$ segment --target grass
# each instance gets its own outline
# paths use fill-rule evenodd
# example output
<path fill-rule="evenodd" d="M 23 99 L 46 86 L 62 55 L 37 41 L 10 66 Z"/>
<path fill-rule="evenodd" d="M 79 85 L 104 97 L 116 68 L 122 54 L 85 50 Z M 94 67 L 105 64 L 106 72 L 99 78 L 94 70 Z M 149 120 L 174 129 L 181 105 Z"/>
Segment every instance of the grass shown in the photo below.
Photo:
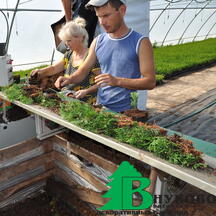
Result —
<path fill-rule="evenodd" d="M 161 81 L 165 78 L 169 78 L 177 74 L 204 66 L 208 65 L 209 63 L 216 62 L 216 38 L 212 38 L 206 40 L 194 42 L 187 43 L 178 45 L 159 47 L 154 47 L 154 56 L 156 69 L 157 81 Z"/>
<path fill-rule="evenodd" d="M 29 76 L 32 70 L 37 69 L 43 68 L 47 66 L 48 65 L 42 65 L 37 67 L 36 67 L 25 70 L 21 70 L 13 72 L 14 75 L 20 75 L 21 78 L 28 76 Z"/>

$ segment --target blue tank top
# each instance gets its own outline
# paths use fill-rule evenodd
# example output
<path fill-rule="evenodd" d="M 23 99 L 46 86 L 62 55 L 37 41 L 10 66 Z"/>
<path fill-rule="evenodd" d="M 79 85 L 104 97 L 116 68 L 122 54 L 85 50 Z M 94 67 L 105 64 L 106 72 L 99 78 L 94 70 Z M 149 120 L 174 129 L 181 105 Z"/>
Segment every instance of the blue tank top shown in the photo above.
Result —
<path fill-rule="evenodd" d="M 108 33 L 104 33 L 98 36 L 95 50 L 97 58 L 99 62 L 101 69 L 101 73 L 107 73 L 117 77 L 128 78 L 139 78 L 141 75 L 139 67 L 138 51 L 140 42 L 144 37 L 144 36 L 132 30 L 124 37 L 116 39 L 111 38 Z M 98 102 L 106 107 L 112 111 L 119 112 L 127 110 L 131 108 L 131 97 L 130 93 L 134 90 L 118 87 L 106 86 L 98 88 Z"/>

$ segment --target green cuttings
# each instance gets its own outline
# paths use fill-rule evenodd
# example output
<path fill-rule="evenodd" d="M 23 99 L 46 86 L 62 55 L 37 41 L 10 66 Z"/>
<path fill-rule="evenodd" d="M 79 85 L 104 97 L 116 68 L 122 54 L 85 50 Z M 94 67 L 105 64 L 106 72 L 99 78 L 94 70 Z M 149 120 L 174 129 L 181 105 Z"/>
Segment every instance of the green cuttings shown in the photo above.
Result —
<path fill-rule="evenodd" d="M 13 101 L 17 100 L 25 104 L 33 104 L 33 99 L 28 97 L 24 95 L 24 92 L 22 88 L 24 86 L 21 84 L 13 84 L 13 85 L 7 88 L 6 88 L 3 90 L 5 94 L 6 94 L 9 99 L 9 100 Z"/>
<path fill-rule="evenodd" d="M 200 155 L 189 153 L 185 153 L 181 147 L 181 143 L 176 143 L 172 141 L 166 136 L 161 133 L 159 129 L 149 126 L 147 127 L 143 124 L 140 125 L 138 122 L 134 121 L 128 126 L 120 126 L 121 119 L 118 114 L 106 111 L 97 110 L 90 105 L 86 103 L 81 102 L 78 100 L 74 100 L 72 101 L 65 101 L 60 104 L 60 114 L 65 120 L 85 129 L 92 132 L 105 135 L 113 138 L 119 141 L 147 151 L 151 152 L 157 156 L 166 160 L 170 161 L 172 163 L 180 165 L 184 167 L 190 167 L 194 169 L 205 167 Z M 36 103 L 42 106 L 53 108 L 54 107 L 59 107 L 59 101 L 55 99 L 46 97 L 42 93 L 38 96 L 33 98 L 26 97 L 22 88 L 23 85 L 19 84 L 15 84 L 8 88 L 4 88 L 4 92 L 11 101 L 17 100 L 23 103 L 28 104 Z"/>
<path fill-rule="evenodd" d="M 59 102 L 55 99 L 47 97 L 45 97 L 42 93 L 38 96 L 33 98 L 31 98 L 25 95 L 25 91 L 21 88 L 23 88 L 24 84 L 13 84 L 12 86 L 6 87 L 3 89 L 2 90 L 7 96 L 10 99 L 8 100 L 14 101 L 16 100 L 22 102 L 22 103 L 30 105 L 35 103 L 45 107 L 55 107 L 59 105 Z"/>
<path fill-rule="evenodd" d="M 61 104 L 60 113 L 62 117 L 68 121 L 73 123 L 85 129 L 93 132 L 110 136 L 121 142 L 123 142 L 136 147 L 142 149 L 149 151 L 153 153 L 157 156 L 164 159 L 176 164 L 186 167 L 190 167 L 194 169 L 205 167 L 205 164 L 201 162 L 202 160 L 200 156 L 197 156 L 190 153 L 184 153 L 179 144 L 175 143 L 171 141 L 165 136 L 160 133 L 160 131 L 154 128 L 147 128 L 144 126 L 139 126 L 136 122 L 131 126 L 118 127 L 118 119 L 116 115 L 112 113 L 104 111 L 97 112 L 96 110 L 89 105 L 78 101 L 73 101 Z"/>
<path fill-rule="evenodd" d="M 117 119 L 116 119 L 114 114 L 110 112 L 101 112 L 99 113 L 88 104 L 87 104 L 77 100 L 66 103 L 61 103 L 60 112 L 60 114 L 64 119 L 90 131 L 97 133 L 104 134 L 109 136 L 113 136 L 114 132 L 114 128 L 117 127 Z"/>
<path fill-rule="evenodd" d="M 34 102 L 41 105 L 41 106 L 49 108 L 50 107 L 57 107 L 59 104 L 59 102 L 55 99 L 47 97 L 43 95 L 40 95 L 34 98 Z"/>
<path fill-rule="evenodd" d="M 174 164 L 176 164 L 180 165 L 184 167 L 191 167 L 194 169 L 201 168 L 207 166 L 203 163 L 201 163 L 199 162 L 203 160 L 198 155 L 194 155 L 190 153 L 184 153 L 178 144 L 175 143 L 169 140 L 165 137 L 155 137 L 155 139 L 150 144 L 148 147 L 148 151 L 153 152 L 155 155 L 167 160 Z"/>
<path fill-rule="evenodd" d="M 116 139 L 120 141 L 134 146 L 143 149 L 148 150 L 148 147 L 151 142 L 155 139 L 155 136 L 160 136 L 159 131 L 155 130 L 146 129 L 146 128 L 142 126 L 138 126 L 137 124 L 134 124 L 133 127 L 128 126 L 122 127 L 115 129 L 116 136 L 115 137 Z"/>

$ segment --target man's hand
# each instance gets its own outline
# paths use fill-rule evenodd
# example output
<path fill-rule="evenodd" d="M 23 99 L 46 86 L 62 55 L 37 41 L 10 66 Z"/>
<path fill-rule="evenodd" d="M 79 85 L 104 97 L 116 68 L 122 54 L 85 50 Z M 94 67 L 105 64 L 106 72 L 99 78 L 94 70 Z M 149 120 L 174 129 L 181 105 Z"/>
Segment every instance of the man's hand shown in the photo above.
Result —
<path fill-rule="evenodd" d="M 99 87 L 102 86 L 102 87 L 105 86 L 118 86 L 118 78 L 113 76 L 109 74 L 101 74 L 95 77 L 95 82 Z"/>
<path fill-rule="evenodd" d="M 69 84 L 68 80 L 70 79 L 63 76 L 61 76 L 59 77 L 58 78 L 55 83 L 55 85 L 54 83 L 55 87 L 59 89 L 63 87 L 68 84 Z"/>
<path fill-rule="evenodd" d="M 75 96 L 76 99 L 80 99 L 85 97 L 88 93 L 89 92 L 85 89 L 83 90 L 76 91 Z"/>

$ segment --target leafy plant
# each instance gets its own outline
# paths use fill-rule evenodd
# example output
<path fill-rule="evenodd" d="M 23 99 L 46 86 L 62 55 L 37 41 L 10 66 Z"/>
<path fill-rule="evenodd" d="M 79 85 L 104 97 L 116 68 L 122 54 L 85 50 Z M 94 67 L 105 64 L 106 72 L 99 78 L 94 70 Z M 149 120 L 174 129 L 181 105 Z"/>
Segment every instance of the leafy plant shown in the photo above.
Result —
<path fill-rule="evenodd" d="M 147 150 L 149 144 L 152 142 L 156 135 L 152 129 L 152 131 L 136 124 L 132 127 L 130 127 L 128 126 L 115 129 L 115 134 L 116 132 L 115 138 L 120 141 L 137 147 L 140 148 Z"/>
<path fill-rule="evenodd" d="M 132 108 L 136 108 L 137 107 L 138 97 L 137 91 L 133 92 L 131 94 L 131 104 Z"/>
<path fill-rule="evenodd" d="M 118 124 L 121 119 L 116 113 L 101 110 L 99 111 L 95 109 L 87 103 L 80 102 L 79 100 L 74 100 L 72 101 L 65 101 L 60 104 L 60 115 L 66 120 L 74 124 L 92 132 L 105 135 L 112 137 L 121 142 L 123 142 L 141 149 L 143 149 L 151 152 L 157 156 L 167 160 L 172 163 L 180 165 L 186 167 L 191 167 L 194 169 L 205 167 L 205 165 L 202 160 L 199 154 L 185 153 L 181 146 L 181 142 L 177 143 L 171 140 L 167 136 L 163 135 L 159 128 L 147 126 L 134 121 L 130 126 L 123 126 L 119 127 Z M 54 107 L 59 106 L 58 100 L 46 97 L 42 93 L 38 96 L 33 99 L 26 97 L 21 84 L 15 84 L 10 87 L 3 90 L 11 101 L 17 100 L 27 104 L 37 103 L 43 106 L 48 107 Z M 178 139 L 179 142 L 182 139 Z"/>
<path fill-rule="evenodd" d="M 75 124 L 95 133 L 103 133 L 103 134 L 112 136 L 114 131 L 113 129 L 117 124 L 117 119 L 115 118 L 113 113 L 109 112 L 101 112 L 100 114 L 95 110 L 88 104 L 80 102 L 75 100 L 76 101 L 72 101 L 65 103 L 61 103 L 60 114 L 61 116 L 70 122 L 75 123 Z"/>
<path fill-rule="evenodd" d="M 28 104 L 32 104 L 33 102 L 34 101 L 30 98 L 24 95 L 24 92 L 22 88 L 24 86 L 21 84 L 14 84 L 8 88 L 4 88 L 6 89 L 4 91 L 5 93 L 9 99 L 9 100 L 13 101 L 17 100 L 23 103 Z"/>
<path fill-rule="evenodd" d="M 47 97 L 41 94 L 41 95 L 38 96 L 34 98 L 34 102 L 35 102 L 41 105 L 41 106 L 48 107 L 57 107 L 59 104 L 59 102 L 55 99 Z"/>

